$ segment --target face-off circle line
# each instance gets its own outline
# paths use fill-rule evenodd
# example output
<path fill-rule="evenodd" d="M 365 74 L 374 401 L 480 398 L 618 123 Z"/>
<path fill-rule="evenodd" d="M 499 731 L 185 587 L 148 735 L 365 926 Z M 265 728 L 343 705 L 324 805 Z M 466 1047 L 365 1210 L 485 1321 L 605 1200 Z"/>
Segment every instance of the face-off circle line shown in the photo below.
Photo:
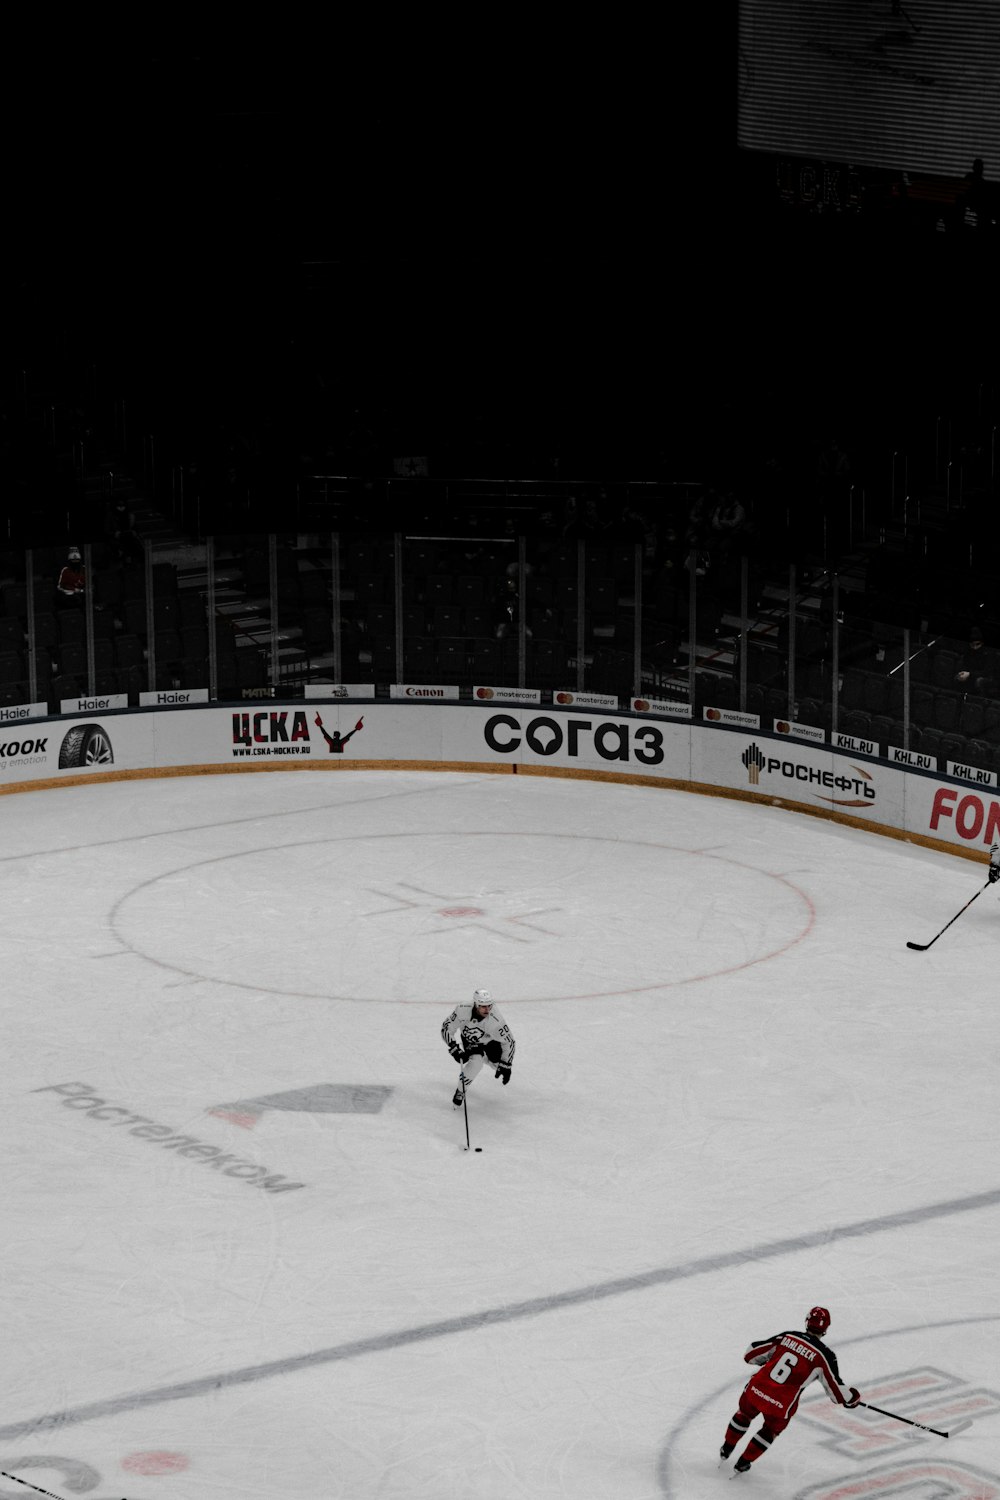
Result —
<path fill-rule="evenodd" d="M 719 853 L 653 841 L 589 834 L 484 829 L 432 831 L 436 837 L 540 839 L 613 844 L 710 859 L 782 884 L 799 898 L 806 910 L 806 921 L 799 932 L 767 953 L 725 967 L 678 979 L 666 978 L 647 984 L 578 994 L 538 996 L 509 996 L 508 1003 L 546 1004 L 610 998 L 648 993 L 724 977 L 780 957 L 811 934 L 817 915 L 809 894 L 787 876 L 753 866 Z M 216 864 L 290 850 L 351 842 L 427 838 L 427 831 L 398 831 L 336 835 L 240 850 L 200 860 L 161 873 L 130 888 L 112 905 L 108 924 L 124 950 L 167 971 L 182 975 L 185 980 L 219 985 L 253 993 L 302 999 L 364 1004 L 440 1005 L 440 1000 L 417 1000 L 299 991 L 219 978 L 152 956 L 122 934 L 119 923 L 123 906 L 137 895 L 160 882 Z"/>

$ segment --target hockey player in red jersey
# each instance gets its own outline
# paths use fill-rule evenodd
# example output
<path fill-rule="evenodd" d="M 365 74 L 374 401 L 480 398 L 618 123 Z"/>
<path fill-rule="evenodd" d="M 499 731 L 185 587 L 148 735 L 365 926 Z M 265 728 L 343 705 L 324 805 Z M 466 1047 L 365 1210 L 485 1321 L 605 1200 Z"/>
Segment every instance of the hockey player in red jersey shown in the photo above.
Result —
<path fill-rule="evenodd" d="M 804 1332 L 786 1331 L 751 1344 L 744 1356 L 745 1362 L 763 1367 L 748 1382 L 741 1395 L 738 1409 L 730 1421 L 720 1453 L 723 1460 L 728 1458 L 758 1415 L 763 1415 L 764 1423 L 753 1436 L 735 1465 L 735 1472 L 744 1473 L 763 1455 L 795 1414 L 802 1392 L 813 1379 L 818 1379 L 832 1402 L 854 1408 L 861 1400 L 859 1390 L 842 1385 L 836 1355 L 821 1341 L 831 1322 L 828 1309 L 816 1306 L 809 1311 Z"/>

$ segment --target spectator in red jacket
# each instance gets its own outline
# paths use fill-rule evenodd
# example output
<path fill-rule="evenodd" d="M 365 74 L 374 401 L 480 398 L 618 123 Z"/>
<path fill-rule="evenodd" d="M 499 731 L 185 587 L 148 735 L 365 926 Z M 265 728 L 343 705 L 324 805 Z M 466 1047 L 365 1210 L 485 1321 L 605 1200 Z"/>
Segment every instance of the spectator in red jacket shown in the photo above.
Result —
<path fill-rule="evenodd" d="M 67 559 L 59 574 L 56 587 L 56 603 L 60 608 L 75 607 L 83 607 L 86 589 L 86 575 L 79 548 L 70 545 L 67 555 Z"/>

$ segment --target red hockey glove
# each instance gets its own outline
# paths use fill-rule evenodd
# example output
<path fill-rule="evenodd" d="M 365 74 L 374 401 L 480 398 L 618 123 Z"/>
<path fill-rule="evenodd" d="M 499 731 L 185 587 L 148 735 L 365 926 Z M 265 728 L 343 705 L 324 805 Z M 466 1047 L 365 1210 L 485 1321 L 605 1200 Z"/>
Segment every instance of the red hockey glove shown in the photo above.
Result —
<path fill-rule="evenodd" d="M 850 1399 L 846 1400 L 844 1404 L 848 1408 L 854 1408 L 860 1403 L 861 1399 L 860 1393 L 855 1387 L 850 1387 Z"/>

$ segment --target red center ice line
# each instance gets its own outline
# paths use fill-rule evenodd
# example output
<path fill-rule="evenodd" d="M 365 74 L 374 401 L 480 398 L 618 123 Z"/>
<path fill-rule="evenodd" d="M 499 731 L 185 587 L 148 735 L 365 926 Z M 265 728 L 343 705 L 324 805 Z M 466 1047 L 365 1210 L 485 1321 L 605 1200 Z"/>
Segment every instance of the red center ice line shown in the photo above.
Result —
<path fill-rule="evenodd" d="M 128 1455 L 121 1460 L 121 1467 L 128 1472 L 149 1476 L 169 1474 L 186 1470 L 190 1465 L 190 1459 L 182 1453 L 167 1451 L 143 1451 Z"/>

